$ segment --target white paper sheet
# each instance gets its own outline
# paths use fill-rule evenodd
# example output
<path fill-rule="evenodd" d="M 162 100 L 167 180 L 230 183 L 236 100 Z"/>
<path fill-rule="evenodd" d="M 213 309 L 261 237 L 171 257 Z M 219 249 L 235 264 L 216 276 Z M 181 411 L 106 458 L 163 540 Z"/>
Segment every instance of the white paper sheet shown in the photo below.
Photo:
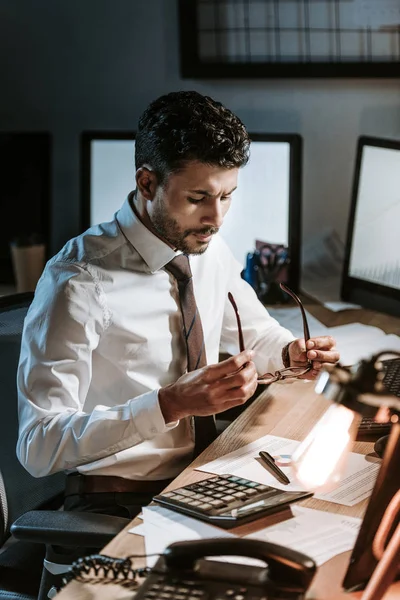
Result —
<path fill-rule="evenodd" d="M 246 538 L 272 542 L 302 552 L 314 559 L 318 567 L 338 554 L 352 549 L 356 540 L 361 523 L 361 519 L 326 512 L 293 505 L 291 509 L 293 513 L 293 517 L 247 536 Z"/>
<path fill-rule="evenodd" d="M 359 323 L 350 323 L 350 324 L 329 328 L 330 335 L 334 337 L 337 343 L 337 347 L 341 356 L 340 360 L 343 365 L 351 365 L 370 357 L 374 354 L 382 351 L 393 350 L 400 351 L 400 337 L 394 334 L 387 334 L 377 327 L 369 326 Z"/>
<path fill-rule="evenodd" d="M 218 538 L 235 537 L 234 535 L 221 529 L 158 505 L 152 505 L 147 507 L 143 507 L 142 513 L 143 517 L 143 524 L 139 534 L 144 535 L 147 560 L 147 566 L 151 567 L 156 563 L 159 554 L 163 553 L 166 547 L 175 542 L 218 537 Z M 129 532 L 137 533 L 137 526 Z"/>
<path fill-rule="evenodd" d="M 340 301 L 331 301 L 327 302 L 324 302 L 324 306 L 333 312 L 340 312 L 340 311 L 352 309 L 353 310 L 362 308 L 360 307 L 362 306 L 352 303 L 351 303 Z"/>
<path fill-rule="evenodd" d="M 351 365 L 371 356 L 376 353 L 385 350 L 395 350 L 400 351 L 400 337 L 394 334 L 387 334 L 377 327 L 366 325 L 359 323 L 353 323 L 329 328 L 325 326 L 306 311 L 311 336 L 330 335 L 335 338 L 337 348 L 340 354 L 340 360 L 343 365 Z M 301 314 L 298 308 L 286 308 L 276 309 L 272 308 L 268 310 L 271 315 L 278 320 L 280 324 L 288 329 L 297 337 L 303 337 L 303 331 Z"/>
<path fill-rule="evenodd" d="M 129 529 L 128 531 L 129 533 L 138 535 L 143 536 L 145 535 L 145 528 L 143 523 L 141 524 L 136 526 Z"/>
<path fill-rule="evenodd" d="M 305 489 L 295 481 L 293 472 L 290 463 L 292 455 L 300 442 L 276 436 L 267 435 L 237 450 L 197 468 L 197 470 L 215 474 L 230 474 L 259 482 L 285 491 L 300 491 Z M 355 453 L 350 453 L 345 471 L 341 482 L 332 490 L 323 494 L 315 494 L 316 498 L 329 501 L 348 506 L 353 506 L 370 495 L 374 485 L 376 477 L 380 467 L 380 460 Z M 288 477 L 291 483 L 287 485 L 281 484 L 264 466 L 258 456 L 259 450 L 265 450 L 275 457 L 277 464 Z"/>
<path fill-rule="evenodd" d="M 334 556 L 348 550 L 352 549 L 361 523 L 361 519 L 310 509 L 296 505 L 291 505 L 293 517 L 247 536 L 250 539 L 257 539 L 274 543 L 289 547 L 304 553 L 313 558 L 318 566 L 322 564 Z M 152 506 L 143 508 L 143 524 L 130 529 L 129 532 L 144 536 L 148 566 L 153 566 L 166 547 L 172 543 L 178 541 L 201 539 L 212 537 L 236 537 L 232 534 L 202 522 L 159 506 Z M 261 561 L 233 556 L 231 557 L 213 557 L 213 560 L 229 561 L 235 563 L 263 566 Z"/>
<path fill-rule="evenodd" d="M 279 322 L 284 327 L 288 329 L 297 337 L 304 337 L 304 333 L 301 314 L 300 310 L 297 308 L 279 308 L 267 307 L 269 314 Z M 308 321 L 310 332 L 312 336 L 329 335 L 329 328 L 324 325 L 306 310 L 307 321 Z"/>

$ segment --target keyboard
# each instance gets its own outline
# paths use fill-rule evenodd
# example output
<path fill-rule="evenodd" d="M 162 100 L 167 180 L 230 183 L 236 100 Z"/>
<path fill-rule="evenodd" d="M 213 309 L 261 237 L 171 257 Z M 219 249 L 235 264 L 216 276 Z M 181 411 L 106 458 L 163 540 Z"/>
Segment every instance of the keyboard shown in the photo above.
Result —
<path fill-rule="evenodd" d="M 400 358 L 395 358 L 382 361 L 383 365 L 384 365 L 385 375 L 383 382 L 385 386 L 391 394 L 400 397 Z"/>
<path fill-rule="evenodd" d="M 385 373 L 383 382 L 389 393 L 398 397 L 400 397 L 400 358 L 382 360 Z M 357 439 L 363 439 L 371 437 L 376 438 L 389 434 L 391 429 L 391 423 L 376 423 L 372 417 L 363 417 L 360 424 L 358 431 Z"/>

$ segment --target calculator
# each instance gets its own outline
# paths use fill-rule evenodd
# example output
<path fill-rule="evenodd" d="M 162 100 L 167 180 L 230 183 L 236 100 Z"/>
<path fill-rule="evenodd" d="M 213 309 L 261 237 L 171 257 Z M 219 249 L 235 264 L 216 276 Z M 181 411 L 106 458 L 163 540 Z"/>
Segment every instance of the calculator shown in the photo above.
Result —
<path fill-rule="evenodd" d="M 243 478 L 227 474 L 217 476 L 154 496 L 154 501 L 176 511 L 180 512 L 226 529 L 240 525 L 278 511 L 288 504 L 310 497 L 313 493 L 301 491 L 294 492 L 284 491 Z"/>

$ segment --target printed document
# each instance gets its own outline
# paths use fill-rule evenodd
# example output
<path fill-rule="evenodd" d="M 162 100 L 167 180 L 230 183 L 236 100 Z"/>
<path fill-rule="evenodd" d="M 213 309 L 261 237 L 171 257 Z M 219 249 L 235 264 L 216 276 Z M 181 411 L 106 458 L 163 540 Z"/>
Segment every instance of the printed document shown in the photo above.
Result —
<path fill-rule="evenodd" d="M 291 548 L 304 553 L 313 558 L 318 566 L 338 554 L 352 549 L 359 531 L 361 519 L 306 508 L 296 505 L 292 505 L 291 510 L 293 517 L 249 535 L 245 537 L 274 543 Z M 153 566 L 162 552 L 173 542 L 218 537 L 235 537 L 233 534 L 200 521 L 160 506 L 143 507 L 143 523 L 129 530 L 132 533 L 144 536 L 148 566 Z M 260 561 L 239 557 L 213 557 L 213 560 L 221 560 L 244 564 L 263 565 Z"/>
<path fill-rule="evenodd" d="M 400 337 L 394 334 L 387 334 L 378 327 L 358 323 L 354 323 L 333 327 L 326 327 L 307 311 L 306 312 L 311 336 L 332 335 L 335 339 L 337 348 L 340 353 L 340 362 L 344 365 L 351 365 L 355 364 L 361 360 L 369 357 L 378 352 L 389 350 L 400 351 Z M 297 337 L 304 337 L 301 313 L 298 308 L 268 308 L 269 314 L 278 320 L 280 324 L 288 329 Z"/>
<path fill-rule="evenodd" d="M 361 519 L 307 508 L 292 504 L 291 509 L 294 517 L 246 536 L 247 538 L 270 542 L 285 546 L 303 553 L 312 558 L 318 567 L 333 557 L 341 553 L 352 549 L 356 540 L 361 524 Z"/>
<path fill-rule="evenodd" d="M 292 455 L 301 442 L 271 435 L 267 435 L 239 449 L 197 468 L 197 470 L 220 475 L 229 474 L 245 478 L 283 490 L 290 491 L 303 491 L 304 487 L 295 481 L 291 463 Z M 324 494 L 317 494 L 313 497 L 347 506 L 352 506 L 370 496 L 380 467 L 380 459 L 355 453 L 350 453 L 345 471 L 342 479 L 335 488 Z M 266 451 L 275 458 L 275 462 L 288 477 L 291 483 L 287 485 L 281 483 L 266 469 L 258 455 L 261 450 Z"/>
<path fill-rule="evenodd" d="M 142 508 L 143 523 L 140 525 L 129 530 L 130 533 L 138 534 L 144 536 L 147 559 L 147 566 L 152 567 L 157 561 L 158 555 L 163 553 L 166 547 L 175 542 L 220 537 L 218 538 L 235 537 L 234 535 L 221 529 L 208 524 L 180 513 L 172 511 L 167 508 L 157 505 L 151 505 Z"/>

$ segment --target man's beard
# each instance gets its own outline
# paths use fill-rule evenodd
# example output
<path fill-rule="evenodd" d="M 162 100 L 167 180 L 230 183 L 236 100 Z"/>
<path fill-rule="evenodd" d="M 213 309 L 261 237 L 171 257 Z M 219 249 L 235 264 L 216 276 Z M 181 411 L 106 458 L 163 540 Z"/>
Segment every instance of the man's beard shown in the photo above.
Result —
<path fill-rule="evenodd" d="M 160 203 L 154 211 L 151 218 L 152 224 L 157 233 L 176 249 L 181 251 L 186 254 L 203 254 L 208 248 L 209 242 L 199 242 L 199 244 L 196 248 L 189 244 L 187 239 L 189 235 L 195 233 L 201 235 L 212 235 L 218 232 L 220 228 L 214 227 L 207 227 L 197 230 L 186 230 L 182 231 L 179 227 L 177 221 L 168 215 L 163 204 Z"/>

